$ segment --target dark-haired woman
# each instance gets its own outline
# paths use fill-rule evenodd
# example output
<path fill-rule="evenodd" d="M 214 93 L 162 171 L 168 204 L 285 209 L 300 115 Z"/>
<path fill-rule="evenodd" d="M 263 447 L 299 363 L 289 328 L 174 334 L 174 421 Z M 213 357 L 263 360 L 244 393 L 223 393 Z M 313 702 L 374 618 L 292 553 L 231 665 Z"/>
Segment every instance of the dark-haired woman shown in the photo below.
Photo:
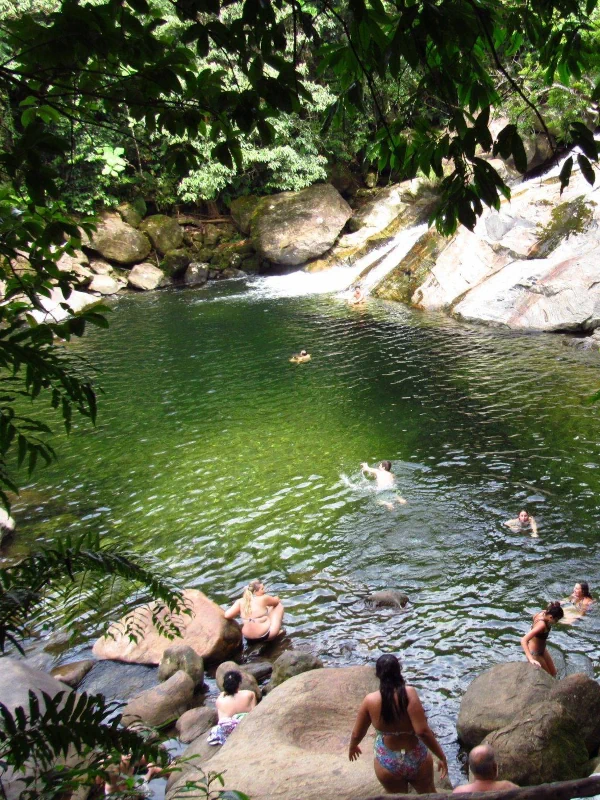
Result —
<path fill-rule="evenodd" d="M 387 792 L 406 793 L 410 784 L 420 794 L 434 792 L 433 763 L 428 747 L 438 759 L 438 768 L 443 778 L 448 770 L 446 758 L 442 749 L 428 724 L 424 710 L 415 689 L 405 684 L 398 659 L 392 655 L 382 655 L 376 663 L 376 674 L 380 682 L 380 689 L 366 696 L 360 706 L 350 742 L 349 759 L 354 762 L 361 754 L 360 744 L 372 723 L 376 731 L 374 754 L 374 765 L 376 776 Z"/>
<path fill-rule="evenodd" d="M 225 673 L 223 680 L 223 691 L 216 700 L 216 709 L 218 713 L 218 724 L 209 730 L 208 745 L 222 745 L 240 722 L 256 705 L 256 697 L 254 692 L 249 690 L 240 690 L 240 685 L 242 681 L 242 676 L 240 672 L 232 670 Z"/>
<path fill-rule="evenodd" d="M 534 615 L 531 629 L 520 641 L 527 659 L 534 667 L 543 669 L 554 678 L 558 672 L 546 646 L 551 627 L 564 617 L 564 613 L 559 601 L 552 601 L 546 609 Z"/>

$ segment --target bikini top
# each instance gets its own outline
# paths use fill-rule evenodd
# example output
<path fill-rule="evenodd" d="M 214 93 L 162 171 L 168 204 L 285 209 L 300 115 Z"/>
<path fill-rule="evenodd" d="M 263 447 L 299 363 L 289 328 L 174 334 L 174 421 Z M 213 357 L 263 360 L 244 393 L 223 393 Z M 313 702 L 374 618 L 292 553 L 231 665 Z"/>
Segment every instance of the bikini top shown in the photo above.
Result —
<path fill-rule="evenodd" d="M 550 632 L 550 628 L 546 626 L 544 632 L 537 633 L 535 638 L 541 639 L 545 641 L 548 637 Z M 548 624 L 543 620 L 537 619 L 534 617 L 532 625 L 532 630 L 538 622 L 543 621 L 545 626 Z"/>

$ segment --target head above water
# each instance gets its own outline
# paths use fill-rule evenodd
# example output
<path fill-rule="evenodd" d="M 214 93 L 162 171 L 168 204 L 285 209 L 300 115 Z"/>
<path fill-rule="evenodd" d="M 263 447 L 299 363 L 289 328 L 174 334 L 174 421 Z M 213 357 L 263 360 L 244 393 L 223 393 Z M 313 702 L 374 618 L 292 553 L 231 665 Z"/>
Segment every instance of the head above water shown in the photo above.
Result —
<path fill-rule="evenodd" d="M 236 694 L 242 681 L 242 676 L 240 672 L 233 670 L 226 672 L 223 678 L 223 690 L 226 695 L 232 696 Z"/>
<path fill-rule="evenodd" d="M 485 780 L 494 780 L 497 778 L 498 770 L 494 752 L 490 745 L 484 744 L 473 748 L 469 755 L 469 767 L 471 772 L 476 779 Z"/>
<path fill-rule="evenodd" d="M 264 584 L 261 580 L 255 579 L 250 581 L 243 593 L 241 604 L 242 612 L 243 616 L 249 617 L 251 614 L 251 602 L 253 596 L 261 596 L 264 592 L 265 588 Z"/>
<path fill-rule="evenodd" d="M 387 460 L 380 461 L 379 468 L 386 471 L 391 471 L 392 466 L 391 461 Z"/>
<path fill-rule="evenodd" d="M 304 356 L 308 355 L 307 351 L 304 349 L 303 348 L 300 352 L 300 356 Z"/>
<path fill-rule="evenodd" d="M 587 598 L 592 599 L 588 583 L 584 581 L 579 581 L 581 582 L 576 583 L 574 588 L 573 593 L 576 597 Z"/>
<path fill-rule="evenodd" d="M 545 610 L 545 614 L 551 617 L 554 622 L 558 621 L 564 617 L 564 612 L 560 602 L 557 601 L 550 602 Z"/>
<path fill-rule="evenodd" d="M 519 520 L 523 523 L 528 523 L 530 518 L 528 512 L 525 510 L 521 510 L 518 516 Z"/>
<path fill-rule="evenodd" d="M 380 692 L 382 700 L 381 713 L 382 717 L 385 722 L 391 723 L 398 719 L 408 706 L 408 699 L 405 686 L 405 681 L 402 675 L 400 663 L 396 656 L 388 653 L 379 657 L 376 663 L 376 676 L 380 682 Z"/>

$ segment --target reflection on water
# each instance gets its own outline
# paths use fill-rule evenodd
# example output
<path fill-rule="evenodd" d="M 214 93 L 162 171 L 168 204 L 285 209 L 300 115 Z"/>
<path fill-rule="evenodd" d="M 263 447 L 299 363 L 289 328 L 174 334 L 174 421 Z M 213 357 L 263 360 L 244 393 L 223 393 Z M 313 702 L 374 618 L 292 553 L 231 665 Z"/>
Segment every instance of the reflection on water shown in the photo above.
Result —
<path fill-rule="evenodd" d="M 198 587 L 223 604 L 235 599 L 248 579 L 260 575 L 286 604 L 285 628 L 293 643 L 320 654 L 329 665 L 371 662 L 382 652 L 397 652 L 427 705 L 431 722 L 450 754 L 456 753 L 455 720 L 461 693 L 477 673 L 500 660 L 520 658 L 519 638 L 530 625 L 530 615 L 549 600 L 566 595 L 577 579 L 598 587 L 598 409 L 581 403 L 600 383 L 597 357 L 573 353 L 552 336 L 521 336 L 472 328 L 375 301 L 359 311 L 330 296 L 274 297 L 260 280 L 250 292 L 239 282 L 194 292 L 163 293 L 117 300 L 109 332 L 92 333 L 75 346 L 102 366 L 104 394 L 96 430 L 79 423 L 69 441 L 58 441 L 60 463 L 39 473 L 17 510 L 21 543 L 50 537 L 52 517 L 60 510 L 62 530 L 96 529 L 157 557 L 184 585 Z M 598 615 L 552 632 L 551 643 L 577 667 L 598 661 Z M 385 509 L 360 475 L 360 462 L 390 458 L 407 506 Z M 363 599 L 367 588 L 403 588 L 412 601 L 404 612 L 368 609 Z M 539 521 L 540 539 L 513 533 L 501 524 L 526 505 Z M 288 356 L 304 346 L 313 354 L 310 364 L 289 365 Z"/>

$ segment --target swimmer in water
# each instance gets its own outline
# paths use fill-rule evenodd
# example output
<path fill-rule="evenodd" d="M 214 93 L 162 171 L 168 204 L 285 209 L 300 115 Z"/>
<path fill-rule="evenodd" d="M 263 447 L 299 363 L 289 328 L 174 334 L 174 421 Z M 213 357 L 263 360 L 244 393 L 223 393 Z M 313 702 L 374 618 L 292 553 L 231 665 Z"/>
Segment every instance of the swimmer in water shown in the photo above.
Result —
<path fill-rule="evenodd" d="M 367 475 L 373 475 L 376 480 L 376 487 L 378 491 L 387 491 L 395 489 L 395 477 L 391 471 L 392 464 L 388 459 L 380 462 L 378 468 L 371 468 L 365 461 L 361 465 L 361 471 Z M 394 501 L 381 501 L 381 504 L 385 506 L 390 510 L 394 508 Z M 403 505 L 407 503 L 405 499 L 396 494 L 395 499 L 398 504 Z"/>
<path fill-rule="evenodd" d="M 348 302 L 351 305 L 359 305 L 365 302 L 366 298 L 360 286 L 356 286 L 352 295 Z"/>
<path fill-rule="evenodd" d="M 590 606 L 595 602 L 590 592 L 588 583 L 584 581 L 575 584 L 573 592 L 569 598 L 565 598 L 561 603 L 565 612 L 564 624 L 572 624 L 575 620 L 580 618 L 585 615 Z"/>
<path fill-rule="evenodd" d="M 530 516 L 526 510 L 521 510 L 517 518 L 506 521 L 504 524 L 514 532 L 517 533 L 529 530 L 532 538 L 538 538 L 538 530 L 536 521 L 534 517 Z"/>
<path fill-rule="evenodd" d="M 303 363 L 307 362 L 311 360 L 311 355 L 307 353 L 307 351 L 303 349 L 299 354 L 295 354 L 288 360 L 292 363 Z"/>

